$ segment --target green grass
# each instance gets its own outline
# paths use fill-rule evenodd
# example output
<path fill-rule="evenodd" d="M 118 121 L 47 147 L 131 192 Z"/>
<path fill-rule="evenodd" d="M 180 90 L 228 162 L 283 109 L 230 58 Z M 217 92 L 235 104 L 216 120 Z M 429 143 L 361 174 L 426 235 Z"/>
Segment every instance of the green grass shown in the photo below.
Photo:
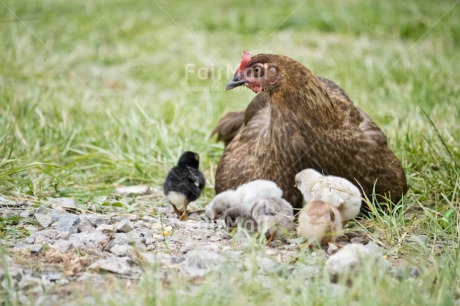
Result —
<path fill-rule="evenodd" d="M 48 1 L 0 0 L 0 194 L 16 197 L 23 195 L 31 196 L 39 201 L 49 196 L 72 196 L 84 203 L 95 196 L 112 194 L 114 184 L 150 184 L 161 186 L 166 173 L 184 150 L 199 151 L 208 182 L 204 202 L 213 196 L 214 171 L 224 147 L 209 138 L 210 132 L 223 112 L 245 108 L 253 95 L 249 90 L 229 92 L 218 90 L 190 92 L 186 86 L 223 87 L 239 62 L 241 50 L 285 54 L 303 63 L 317 74 L 334 80 L 344 88 L 352 99 L 370 115 L 386 133 L 391 147 L 402 161 L 407 173 L 410 191 L 400 204 L 388 212 L 373 216 L 360 225 L 373 239 L 403 258 L 412 260 L 422 267 L 423 273 L 420 279 L 396 281 L 385 276 L 369 279 L 363 273 L 354 286 L 340 298 L 348 303 L 395 305 L 407 304 L 448 305 L 460 297 L 458 250 L 415 247 L 405 243 L 405 238 L 415 234 L 424 234 L 434 241 L 452 240 L 458 246 L 460 186 L 460 88 L 458 74 L 460 70 L 460 6 L 454 1 L 367 1 L 361 0 L 327 1 L 192 1 L 179 3 L 168 1 Z M 329 280 L 321 279 L 301 288 L 298 295 L 291 295 L 293 280 L 273 279 L 282 283 L 273 292 L 249 297 L 260 288 L 217 276 L 209 279 L 194 295 L 180 290 L 162 291 L 159 281 L 147 274 L 140 287 L 141 296 L 121 297 L 125 304 L 157 302 L 174 304 L 185 296 L 190 304 L 209 302 L 229 304 L 230 297 L 252 304 L 286 301 L 290 304 L 334 304 L 334 298 L 322 295 L 318 289 Z M 192 64 L 204 74 L 186 73 L 186 64 Z M 143 291 L 162 292 L 156 301 Z"/>

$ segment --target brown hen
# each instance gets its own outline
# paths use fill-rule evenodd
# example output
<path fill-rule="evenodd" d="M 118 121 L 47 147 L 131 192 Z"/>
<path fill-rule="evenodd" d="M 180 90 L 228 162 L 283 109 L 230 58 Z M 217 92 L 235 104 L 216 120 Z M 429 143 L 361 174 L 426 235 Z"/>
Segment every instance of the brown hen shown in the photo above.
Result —
<path fill-rule="evenodd" d="M 302 195 L 295 187 L 295 175 L 303 169 L 312 168 L 325 174 L 343 177 L 354 183 L 370 197 L 373 193 L 390 198 L 394 202 L 398 202 L 407 189 L 406 178 L 401 163 L 388 146 L 386 136 L 364 111 L 355 106 L 342 89 L 331 81 L 316 76 L 303 65 L 286 56 L 266 54 L 259 54 L 251 57 L 251 53 L 244 51 L 243 59 L 233 79 L 227 84 L 227 90 L 243 85 L 258 93 L 244 112 L 227 114 L 220 121 L 214 131 L 227 145 L 217 167 L 215 187 L 217 194 L 230 188 L 235 189 L 240 185 L 255 179 L 263 179 L 275 181 L 284 192 L 284 198 L 297 208 L 302 208 Z"/>

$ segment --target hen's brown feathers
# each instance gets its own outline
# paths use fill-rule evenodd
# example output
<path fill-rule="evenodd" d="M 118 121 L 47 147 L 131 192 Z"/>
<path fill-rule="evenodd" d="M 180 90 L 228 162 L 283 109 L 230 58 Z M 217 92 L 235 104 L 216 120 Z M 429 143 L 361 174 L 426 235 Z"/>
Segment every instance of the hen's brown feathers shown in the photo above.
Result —
<path fill-rule="evenodd" d="M 226 147 L 230 142 L 236 135 L 241 127 L 244 120 L 244 116 L 245 116 L 244 112 L 229 112 L 223 117 L 219 120 L 217 125 L 212 132 L 211 136 L 217 133 L 217 141 L 223 141 Z"/>
<path fill-rule="evenodd" d="M 302 196 L 295 186 L 294 178 L 297 173 L 306 168 L 312 168 L 329 175 L 344 177 L 358 186 L 361 185 L 367 195 L 371 195 L 374 187 L 377 194 L 389 196 L 395 203 L 407 189 L 404 171 L 399 161 L 388 147 L 386 137 L 368 115 L 354 105 L 343 90 L 332 81 L 314 76 L 309 70 L 299 63 L 287 57 L 275 55 L 255 55 L 248 64 L 261 62 L 277 67 L 280 75 L 279 85 L 258 93 L 245 111 L 224 116 L 214 131 L 220 139 L 225 140 L 227 146 L 217 168 L 215 189 L 218 193 L 255 179 L 267 179 L 276 182 L 282 189 L 287 200 L 295 207 L 302 207 Z"/>

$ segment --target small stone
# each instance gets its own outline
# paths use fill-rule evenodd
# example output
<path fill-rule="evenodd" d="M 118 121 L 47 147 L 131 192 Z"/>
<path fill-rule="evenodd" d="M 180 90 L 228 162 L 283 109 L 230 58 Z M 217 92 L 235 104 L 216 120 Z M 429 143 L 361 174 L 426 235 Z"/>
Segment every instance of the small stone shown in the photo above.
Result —
<path fill-rule="evenodd" d="M 139 216 L 135 214 L 131 214 L 127 216 L 130 221 L 135 221 L 139 220 Z"/>
<path fill-rule="evenodd" d="M 377 256 L 383 256 L 384 254 L 384 250 L 378 245 L 372 241 L 369 241 L 364 247 L 370 251 Z"/>
<path fill-rule="evenodd" d="M 128 233 L 128 235 L 129 243 L 136 244 L 145 244 L 146 240 L 146 236 L 147 236 L 146 232 L 137 230 L 135 230 Z M 125 234 L 124 232 L 123 234 Z"/>
<path fill-rule="evenodd" d="M 412 267 L 405 267 L 399 268 L 396 272 L 396 276 L 398 279 L 402 279 L 406 277 L 412 278 L 416 278 L 420 276 L 421 274 L 420 269 L 414 266 L 410 266 Z"/>
<path fill-rule="evenodd" d="M 320 289 L 323 294 L 324 295 L 330 297 L 337 297 L 342 296 L 347 292 L 349 291 L 348 287 L 341 285 L 332 283 L 321 287 Z"/>
<path fill-rule="evenodd" d="M 24 211 L 20 213 L 20 216 L 23 218 L 27 218 L 31 216 L 31 212 L 29 211 Z"/>
<path fill-rule="evenodd" d="M 407 239 L 409 240 L 407 241 L 412 242 L 418 242 L 424 244 L 427 242 L 428 238 L 428 236 L 426 235 L 413 235 Z"/>
<path fill-rule="evenodd" d="M 152 253 L 146 252 L 140 252 L 139 254 L 140 258 L 148 263 L 153 265 L 158 263 L 156 255 Z"/>
<path fill-rule="evenodd" d="M 72 247 L 72 242 L 65 240 L 58 240 L 54 242 L 53 247 L 63 253 L 65 253 L 69 251 Z"/>
<path fill-rule="evenodd" d="M 105 224 L 101 224 L 96 228 L 96 232 L 97 231 L 101 232 L 105 234 L 110 234 L 114 232 L 114 227 L 113 225 Z"/>
<path fill-rule="evenodd" d="M 125 186 L 119 187 L 115 189 L 115 194 L 120 195 L 125 195 L 123 196 L 132 195 L 141 195 L 146 194 L 150 192 L 150 187 L 146 185 L 138 185 L 134 186 Z"/>
<path fill-rule="evenodd" d="M 66 231 L 70 233 L 70 234 L 77 233 L 79 228 L 80 220 L 79 216 L 74 214 L 64 214 L 59 220 L 56 229 L 61 232 Z"/>
<path fill-rule="evenodd" d="M 106 282 L 106 277 L 103 275 L 95 273 L 87 272 L 85 272 L 75 280 L 78 282 L 86 282 L 94 284 L 102 284 Z"/>
<path fill-rule="evenodd" d="M 185 254 L 191 249 L 189 247 L 185 246 L 184 246 L 179 249 L 181 253 Z"/>
<path fill-rule="evenodd" d="M 306 240 L 302 237 L 300 237 L 293 239 L 287 238 L 286 241 L 287 242 L 291 244 L 300 244 L 304 242 Z"/>
<path fill-rule="evenodd" d="M 54 208 L 69 208 L 74 209 L 78 207 L 78 203 L 73 199 L 69 198 L 48 198 L 48 204 L 49 204 Z"/>
<path fill-rule="evenodd" d="M 219 236 L 213 236 L 208 239 L 212 242 L 222 241 L 221 240 L 223 239 Z"/>
<path fill-rule="evenodd" d="M 146 222 L 152 223 L 155 222 L 155 218 L 148 216 L 143 216 L 142 220 Z"/>
<path fill-rule="evenodd" d="M 130 246 L 128 245 L 114 245 L 110 250 L 110 252 L 120 257 L 123 257 L 128 255 L 130 250 Z"/>
<path fill-rule="evenodd" d="M 16 204 L 16 202 L 10 200 L 2 196 L 0 196 L 0 206 L 12 206 Z"/>
<path fill-rule="evenodd" d="M 27 244 L 34 244 L 35 240 L 35 237 L 31 236 L 27 237 L 22 240 Z"/>
<path fill-rule="evenodd" d="M 41 244 L 34 244 L 29 246 L 30 253 L 34 255 L 37 255 L 42 251 L 43 247 Z"/>
<path fill-rule="evenodd" d="M 24 270 L 21 268 L 17 266 L 13 265 L 14 266 L 9 265 L 8 267 L 7 276 L 16 281 L 20 281 L 24 274 Z M 2 269 L 0 269 L 0 280 L 4 280 L 5 278 L 6 271 L 5 271 Z"/>
<path fill-rule="evenodd" d="M 37 244 L 44 244 L 49 243 L 52 241 L 46 237 L 42 235 L 37 235 L 39 236 L 34 237 L 34 243 Z"/>
<path fill-rule="evenodd" d="M 110 217 L 102 217 L 100 216 L 96 218 L 93 221 L 93 223 L 96 227 L 102 224 L 111 224 L 113 223 Z"/>
<path fill-rule="evenodd" d="M 80 217 L 80 222 L 78 230 L 80 232 L 94 232 L 95 230 L 95 229 L 92 223 L 87 217 L 81 216 Z"/>
<path fill-rule="evenodd" d="M 112 239 L 109 243 L 109 249 L 116 245 L 121 245 L 128 244 L 130 240 L 129 239 L 128 235 L 124 233 L 115 233 L 112 238 Z"/>
<path fill-rule="evenodd" d="M 129 258 L 121 257 L 110 257 L 112 258 L 100 259 L 98 260 L 92 264 L 89 268 L 95 270 L 100 270 L 109 272 L 122 275 L 129 275 L 131 272 L 131 267 L 129 264 Z"/>
<path fill-rule="evenodd" d="M 279 271 L 281 267 L 278 263 L 271 259 L 266 257 L 258 257 L 257 259 L 257 263 L 260 268 L 261 269 L 267 272 L 271 273 L 275 273 Z"/>
<path fill-rule="evenodd" d="M 43 236 L 47 238 L 54 239 L 58 236 L 60 232 L 54 229 L 50 228 L 51 229 L 45 229 L 35 234 L 38 236 Z"/>
<path fill-rule="evenodd" d="M 18 295 L 18 300 L 20 304 L 24 305 L 31 304 L 31 302 L 29 298 L 23 293 L 20 292 Z"/>
<path fill-rule="evenodd" d="M 200 215 L 196 213 L 193 213 L 188 216 L 190 221 L 191 220 L 192 220 L 200 222 L 204 220 L 200 217 Z"/>
<path fill-rule="evenodd" d="M 409 276 L 412 278 L 416 278 L 420 276 L 421 274 L 421 273 L 420 269 L 414 266 L 412 266 L 411 268 L 410 266 L 410 271 Z"/>
<path fill-rule="evenodd" d="M 312 279 L 321 275 L 322 269 L 318 266 L 299 265 L 288 269 L 291 274 L 293 278 L 301 280 L 307 280 Z"/>
<path fill-rule="evenodd" d="M 102 243 L 107 241 L 108 237 L 103 234 L 103 233 L 96 231 L 92 233 L 84 233 L 72 234 L 69 238 L 69 240 L 75 247 L 80 248 L 78 247 L 93 249 L 99 247 Z"/>
<path fill-rule="evenodd" d="M 328 243 L 328 245 L 327 254 L 330 255 L 335 254 L 339 249 L 337 245 L 332 243 Z"/>
<path fill-rule="evenodd" d="M 130 221 L 128 220 L 123 220 L 115 224 L 115 228 L 117 232 L 127 233 L 133 230 L 133 227 Z"/>
<path fill-rule="evenodd" d="M 64 232 L 59 232 L 59 234 L 55 236 L 55 239 L 62 239 L 66 240 L 69 239 L 70 233 L 67 231 L 62 231 Z"/>
<path fill-rule="evenodd" d="M 50 226 L 53 221 L 51 216 L 46 214 L 36 213 L 35 216 L 35 218 L 40 225 L 41 227 L 46 228 Z"/>
<path fill-rule="evenodd" d="M 28 230 L 30 234 L 33 234 L 38 231 L 38 228 L 35 226 L 30 224 L 26 224 L 25 223 L 24 228 Z"/>
<path fill-rule="evenodd" d="M 20 289 L 25 290 L 29 290 L 33 289 L 37 287 L 41 287 L 43 283 L 41 279 L 33 277 L 29 275 L 24 275 L 18 285 Z"/>
<path fill-rule="evenodd" d="M 225 249 L 224 247 L 224 253 L 226 256 L 228 258 L 234 261 L 239 260 L 239 259 L 243 253 L 243 251 L 235 251 L 231 249 Z"/>
<path fill-rule="evenodd" d="M 186 260 L 185 257 L 181 256 L 172 256 L 170 259 L 171 264 L 179 264 L 185 261 Z"/>
<path fill-rule="evenodd" d="M 63 277 L 63 274 L 60 272 L 53 272 L 55 273 L 51 273 L 43 275 L 42 276 L 42 280 L 44 280 L 50 282 L 55 282 Z"/>
<path fill-rule="evenodd" d="M 369 261 L 373 261 L 373 267 L 381 269 L 388 269 L 388 263 L 386 262 L 381 254 L 370 248 L 366 248 L 363 244 L 349 244 L 344 247 L 335 254 L 330 256 L 326 263 L 326 268 L 330 275 L 334 277 L 344 274 L 357 271 L 363 266 L 365 262 Z"/>
<path fill-rule="evenodd" d="M 205 275 L 210 272 L 212 268 L 223 263 L 224 259 L 223 256 L 216 253 L 211 252 L 195 251 L 189 251 L 185 256 L 185 260 L 183 264 L 183 270 L 188 274 L 193 277 L 201 277 Z"/>
<path fill-rule="evenodd" d="M 350 241 L 351 243 L 358 244 L 365 244 L 369 242 L 369 239 L 367 237 L 363 236 L 356 236 L 358 237 L 353 237 Z"/>

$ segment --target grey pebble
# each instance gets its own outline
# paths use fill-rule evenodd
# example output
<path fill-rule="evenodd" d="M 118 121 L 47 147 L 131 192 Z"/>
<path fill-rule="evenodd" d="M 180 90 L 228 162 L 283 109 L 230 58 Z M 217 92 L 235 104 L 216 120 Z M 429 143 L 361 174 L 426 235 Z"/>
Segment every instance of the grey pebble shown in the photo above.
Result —
<path fill-rule="evenodd" d="M 36 213 L 35 216 L 35 218 L 40 225 L 41 227 L 45 228 L 49 227 L 52 223 L 52 218 L 51 216 L 46 214 Z"/>
<path fill-rule="evenodd" d="M 94 232 L 95 230 L 95 226 L 94 228 L 93 224 L 89 218 L 84 216 L 80 216 L 80 223 L 78 229 L 79 232 Z"/>
<path fill-rule="evenodd" d="M 56 229 L 59 231 L 63 232 L 65 231 L 71 233 L 69 234 L 77 233 L 79 228 L 80 220 L 79 216 L 74 214 L 63 214 L 65 215 L 61 216 L 58 222 Z"/>
<path fill-rule="evenodd" d="M 127 233 L 133 230 L 133 227 L 130 221 L 125 219 L 126 220 L 122 220 L 114 225 L 117 232 Z"/>
<path fill-rule="evenodd" d="M 428 238 L 428 236 L 426 235 L 413 235 L 411 236 L 407 239 L 410 242 L 422 242 L 420 243 L 424 244 L 427 242 Z"/>
<path fill-rule="evenodd" d="M 132 271 L 131 267 L 129 263 L 129 258 L 123 257 L 111 257 L 104 259 L 100 259 L 93 263 L 89 268 L 95 270 L 100 270 L 123 275 L 129 275 Z"/>
<path fill-rule="evenodd" d="M 48 198 L 48 199 L 47 203 L 56 208 L 77 208 L 78 204 L 76 201 L 76 200 L 69 198 Z"/>
<path fill-rule="evenodd" d="M 53 247 L 59 251 L 63 253 L 65 253 L 69 251 L 72 247 L 73 246 L 72 242 L 65 240 L 58 240 L 54 242 Z"/>
<path fill-rule="evenodd" d="M 72 242 L 73 246 L 77 248 L 87 248 L 92 249 L 96 248 L 101 245 L 101 243 L 108 241 L 108 237 L 101 233 L 96 231 L 97 232 L 89 233 L 81 233 L 73 234 L 69 237 L 69 241 Z"/>
<path fill-rule="evenodd" d="M 115 230 L 114 226 L 109 224 L 99 224 L 101 225 L 97 226 L 96 231 L 101 232 L 104 234 L 110 234 L 114 232 Z"/>
<path fill-rule="evenodd" d="M 120 257 L 128 256 L 130 251 L 131 246 L 124 244 L 125 245 L 120 245 L 114 245 L 111 249 L 110 247 L 110 252 Z"/>
<path fill-rule="evenodd" d="M 41 279 L 33 277 L 29 275 L 24 275 L 21 280 L 18 284 L 19 288 L 23 290 L 30 290 L 39 287 L 42 289 L 41 287 L 43 283 L 43 282 Z"/>
<path fill-rule="evenodd" d="M 112 240 L 109 243 L 109 248 L 111 248 L 116 245 L 121 245 L 128 244 L 130 240 L 129 239 L 128 235 L 124 233 L 116 233 L 112 236 Z"/>
<path fill-rule="evenodd" d="M 30 251 L 31 254 L 36 255 L 40 253 L 42 251 L 43 247 L 41 244 L 33 244 L 28 247 Z"/>

